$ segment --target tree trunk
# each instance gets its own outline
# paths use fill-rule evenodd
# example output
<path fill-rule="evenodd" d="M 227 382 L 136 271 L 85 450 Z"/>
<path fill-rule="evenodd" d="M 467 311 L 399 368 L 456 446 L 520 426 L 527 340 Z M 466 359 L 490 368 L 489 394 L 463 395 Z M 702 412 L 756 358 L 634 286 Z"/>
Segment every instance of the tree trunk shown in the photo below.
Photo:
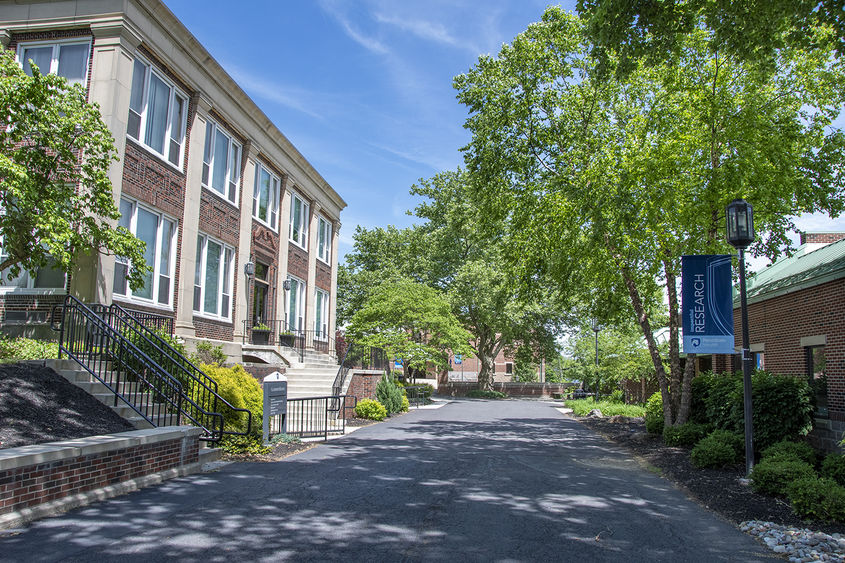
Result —
<path fill-rule="evenodd" d="M 494 361 L 494 357 L 488 353 L 486 353 L 479 351 L 478 358 L 481 367 L 478 376 L 478 388 L 482 390 L 493 390 L 493 379 L 492 366 Z"/>
<path fill-rule="evenodd" d="M 666 420 L 669 425 L 682 424 L 686 420 L 680 420 L 681 393 L 682 381 L 679 346 L 678 307 L 676 280 L 676 275 L 669 259 L 664 259 L 663 263 L 666 280 L 668 305 L 669 309 L 669 350 L 670 372 L 670 390 L 672 394 L 671 408 L 672 418 Z"/>

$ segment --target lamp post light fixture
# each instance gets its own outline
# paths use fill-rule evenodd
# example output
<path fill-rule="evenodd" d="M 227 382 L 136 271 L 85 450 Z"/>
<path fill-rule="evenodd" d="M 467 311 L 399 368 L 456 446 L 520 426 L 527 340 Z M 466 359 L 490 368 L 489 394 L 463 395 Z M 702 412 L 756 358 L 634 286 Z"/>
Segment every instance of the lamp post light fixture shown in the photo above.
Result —
<path fill-rule="evenodd" d="M 752 386 L 751 382 L 752 360 L 750 351 L 746 288 L 744 251 L 754 240 L 753 209 L 749 203 L 741 199 L 735 199 L 726 207 L 726 241 L 739 251 L 739 271 L 740 299 L 742 334 L 742 361 L 745 433 L 746 475 L 750 474 L 754 464 L 753 440 L 752 403 Z"/>
<path fill-rule="evenodd" d="M 599 367 L 598 348 L 598 335 L 601 329 L 602 328 L 597 319 L 594 318 L 591 323 L 591 327 L 595 334 L 595 356 L 596 378 L 596 384 L 595 401 L 597 404 L 599 399 L 600 385 L 600 376 L 598 368 Z"/>

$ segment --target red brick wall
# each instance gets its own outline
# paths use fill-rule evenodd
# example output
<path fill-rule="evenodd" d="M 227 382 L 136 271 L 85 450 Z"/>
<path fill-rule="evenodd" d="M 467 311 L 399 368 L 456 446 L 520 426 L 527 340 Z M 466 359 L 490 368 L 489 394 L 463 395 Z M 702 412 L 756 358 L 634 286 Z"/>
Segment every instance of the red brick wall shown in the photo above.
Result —
<path fill-rule="evenodd" d="M 182 438 L 49 462 L 0 471 L 0 514 L 9 513 L 75 494 L 93 490 L 146 475 L 177 467 L 197 461 L 199 447 L 197 436 L 185 437 L 187 448 L 183 453 Z"/>
<path fill-rule="evenodd" d="M 318 260 L 316 266 L 316 274 L 315 283 L 317 287 L 324 290 L 329 293 L 331 293 L 331 267 Z"/>
<path fill-rule="evenodd" d="M 845 238 L 845 233 L 808 233 L 800 233 L 800 244 L 817 243 L 822 243 L 827 244 L 839 241 Z"/>
<path fill-rule="evenodd" d="M 219 321 L 194 315 L 193 322 L 195 329 L 195 334 L 197 338 L 204 338 L 216 340 L 233 341 L 234 337 L 234 326 L 231 321 Z"/>
<path fill-rule="evenodd" d="M 369 398 L 376 399 L 376 387 L 383 376 L 381 373 L 373 374 L 353 372 L 346 395 L 356 397 L 358 401 Z"/>
<path fill-rule="evenodd" d="M 308 278 L 308 254 L 298 246 L 292 243 L 289 243 L 288 268 L 288 273 L 306 282 Z"/>
<path fill-rule="evenodd" d="M 831 419 L 845 421 L 845 278 L 748 305 L 750 345 L 765 344 L 764 357 L 765 369 L 775 373 L 806 378 L 806 364 L 805 349 L 800 346 L 801 337 L 826 335 L 825 355 L 828 380 L 828 406 Z M 741 318 L 739 309 L 734 309 L 736 347 L 741 345 Z M 726 366 L 731 366 L 731 356 L 716 356 L 714 366 L 717 371 Z M 734 365 L 733 369 L 739 369 L 740 365 Z"/>
<path fill-rule="evenodd" d="M 570 385 L 556 383 L 514 382 L 493 382 L 493 389 L 511 396 L 551 397 L 553 393 L 566 393 Z M 450 382 L 438 384 L 437 394 L 441 395 L 462 396 L 466 395 L 469 391 L 478 388 L 477 383 Z"/>

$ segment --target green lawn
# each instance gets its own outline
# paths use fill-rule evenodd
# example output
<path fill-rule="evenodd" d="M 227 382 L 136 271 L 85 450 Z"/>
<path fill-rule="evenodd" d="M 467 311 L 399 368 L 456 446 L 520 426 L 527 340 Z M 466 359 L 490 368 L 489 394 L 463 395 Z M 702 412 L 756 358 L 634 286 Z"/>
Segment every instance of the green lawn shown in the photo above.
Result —
<path fill-rule="evenodd" d="M 595 402 L 593 398 L 585 398 L 587 399 L 569 400 L 565 400 L 565 406 L 573 409 L 573 414 L 580 416 L 586 416 L 591 410 L 596 409 L 600 410 L 604 416 L 609 416 L 619 415 L 631 417 L 644 417 L 645 413 L 645 407 L 638 405 L 630 405 L 618 402 L 604 401 Z"/>

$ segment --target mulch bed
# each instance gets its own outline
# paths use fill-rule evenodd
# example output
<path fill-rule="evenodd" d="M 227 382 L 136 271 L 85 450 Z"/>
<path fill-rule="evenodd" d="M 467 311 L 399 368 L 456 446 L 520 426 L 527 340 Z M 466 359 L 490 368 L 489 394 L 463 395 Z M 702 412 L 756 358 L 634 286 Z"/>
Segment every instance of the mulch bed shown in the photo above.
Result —
<path fill-rule="evenodd" d="M 745 475 L 744 463 L 727 469 L 698 469 L 692 465 L 687 448 L 665 446 L 660 436 L 646 433 L 643 420 L 623 417 L 593 418 L 572 416 L 589 428 L 598 432 L 611 441 L 627 449 L 647 464 L 658 469 L 662 475 L 674 483 L 693 500 L 734 523 L 751 520 L 768 521 L 783 525 L 819 530 L 828 533 L 845 533 L 845 524 L 822 524 L 804 521 L 793 513 L 787 499 L 755 494 L 749 486 L 742 485 L 739 480 Z"/>
<path fill-rule="evenodd" d="M 308 450 L 322 442 L 300 442 L 298 443 L 283 443 L 273 446 L 273 451 L 267 454 L 234 454 L 224 453 L 221 460 L 228 461 L 268 462 L 279 461 L 292 455 Z"/>
<path fill-rule="evenodd" d="M 12 364 L 0 364 L 0 449 L 135 430 L 131 424 L 87 393 L 70 383 L 50 368 L 29 364 L 16 363 Z"/>

